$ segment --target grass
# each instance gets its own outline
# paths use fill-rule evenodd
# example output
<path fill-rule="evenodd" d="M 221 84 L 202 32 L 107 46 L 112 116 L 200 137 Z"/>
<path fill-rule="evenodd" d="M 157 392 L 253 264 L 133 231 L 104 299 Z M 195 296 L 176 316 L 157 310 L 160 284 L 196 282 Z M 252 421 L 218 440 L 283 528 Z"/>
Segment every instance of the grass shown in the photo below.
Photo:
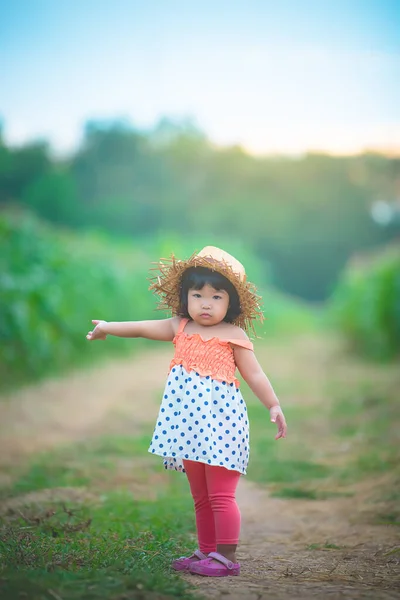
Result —
<path fill-rule="evenodd" d="M 2 528 L 0 546 L 2 556 L 1 597 L 8 600 L 18 597 L 16 593 L 29 592 L 29 598 L 42 598 L 43 592 L 53 589 L 62 598 L 116 598 L 129 590 L 135 593 L 128 598 L 140 598 L 143 590 L 160 592 L 166 597 L 190 598 L 189 587 L 181 580 L 169 572 L 170 561 L 190 545 L 189 531 L 193 528 L 191 507 L 180 498 L 168 495 L 168 504 L 165 498 L 157 502 L 137 502 L 128 493 L 110 493 L 96 506 L 70 507 L 53 505 L 46 513 L 36 513 L 32 510 Z"/>
<path fill-rule="evenodd" d="M 134 478 L 135 483 L 147 483 L 152 473 L 160 471 L 160 461 L 146 453 L 149 443 L 149 435 L 136 438 L 121 436 L 105 436 L 86 442 L 78 443 L 73 446 L 59 447 L 51 453 L 44 453 L 37 455 L 24 467 L 14 471 L 14 482 L 5 488 L 0 488 L 0 498 L 8 497 L 48 488 L 89 486 L 94 487 L 106 487 L 119 475 L 119 487 L 124 487 L 121 478 L 121 471 L 131 471 L 131 476 L 126 478 L 128 483 Z M 142 461 L 141 466 L 137 467 L 138 462 Z"/>
<path fill-rule="evenodd" d="M 291 487 L 280 487 L 271 491 L 271 497 L 287 498 L 297 499 L 322 500 L 330 498 L 349 497 L 353 496 L 354 492 L 345 492 L 347 491 L 340 492 L 329 490 L 310 489 L 295 486 Z"/>
<path fill-rule="evenodd" d="M 389 377 L 384 381 L 360 381 L 355 387 L 334 391 L 329 417 L 334 424 L 334 434 L 339 438 L 350 440 L 351 452 L 349 459 L 337 472 L 337 479 L 343 483 L 360 480 L 377 475 L 396 473 L 400 459 L 398 428 L 398 378 Z M 386 494 L 388 490 L 383 490 L 382 495 Z"/>
<path fill-rule="evenodd" d="M 132 458 L 132 451 L 143 447 L 144 439 L 103 438 L 80 446 L 66 447 L 55 453 L 42 455 L 34 460 L 23 475 L 8 489 L 3 489 L 3 497 L 36 492 L 36 496 L 18 497 L 16 504 L 11 503 L 0 525 L 0 597 L 5 600 L 13 600 L 27 597 L 31 600 L 56 599 L 103 599 L 178 598 L 187 599 L 194 597 L 190 587 L 169 569 L 172 559 L 192 550 L 194 522 L 192 504 L 185 477 L 177 473 L 165 474 L 166 479 L 154 499 L 138 499 L 129 487 L 140 482 L 149 482 L 154 471 L 149 465 L 138 473 L 132 468 L 130 481 L 116 491 L 107 481 L 97 482 L 99 464 L 104 469 L 103 450 L 107 448 L 121 458 Z M 82 492 L 81 502 L 75 493 L 71 500 L 70 490 L 79 490 L 83 483 L 90 485 L 90 496 Z M 107 459 L 106 469 L 113 471 L 112 454 Z M 82 468 L 91 475 L 82 477 L 81 469 L 76 461 L 78 456 Z M 154 459 L 154 470 L 161 465 Z M 55 492 L 53 496 L 47 494 L 49 488 Z"/>
<path fill-rule="evenodd" d="M 376 515 L 375 523 L 377 524 L 392 525 L 400 526 L 400 511 L 396 511 L 391 513 L 384 514 L 380 514 Z"/>
<path fill-rule="evenodd" d="M 311 544 L 307 546 L 308 551 L 309 550 L 340 550 L 344 548 L 342 547 L 332 543 L 326 542 L 324 544 L 316 543 Z"/>
<path fill-rule="evenodd" d="M 398 391 L 400 384 L 399 372 L 388 365 L 367 366 L 361 361 L 347 357 L 354 362 L 353 370 L 361 372 L 356 380 L 347 381 L 348 366 L 344 357 L 340 356 L 339 364 L 332 363 L 334 368 L 327 369 L 319 388 L 311 387 L 300 369 L 300 381 L 292 377 L 277 378 L 276 387 L 281 398 L 289 428 L 286 440 L 274 440 L 276 428 L 270 423 L 268 412 L 244 383 L 242 390 L 247 402 L 250 422 L 251 452 L 248 473 L 249 478 L 259 483 L 268 485 L 272 497 L 317 500 L 353 495 L 352 485 L 371 477 L 387 475 L 394 476 L 400 463 L 400 446 L 398 432 Z M 310 389 L 320 397 L 317 405 L 307 400 Z M 382 500 L 392 492 L 383 487 L 378 494 Z M 387 517 L 396 523 L 400 513 L 397 509 L 389 512 L 397 517 Z M 286 398 L 295 398 L 296 402 L 284 403 Z"/>
<path fill-rule="evenodd" d="M 309 499 L 313 500 L 317 499 L 317 494 L 315 490 L 311 490 L 294 487 L 283 487 L 272 491 L 271 495 L 272 497 L 300 499 Z"/>
<path fill-rule="evenodd" d="M 349 492 L 338 491 L 335 485 L 333 489 L 320 489 L 320 483 L 332 480 L 336 468 L 317 459 L 317 452 L 306 443 L 300 443 L 298 436 L 289 434 L 285 440 L 274 440 L 275 430 L 268 420 L 268 415 L 263 405 L 249 403 L 249 413 L 251 428 L 251 455 L 248 473 L 249 478 L 259 483 L 268 485 L 272 497 L 295 499 L 320 500 L 349 494 Z M 295 423 L 299 430 L 305 430 L 310 420 L 313 416 L 313 409 L 309 407 L 289 407 L 284 412 L 289 423 Z"/>
<path fill-rule="evenodd" d="M 320 480 L 325 480 L 331 477 L 334 471 L 333 467 L 316 459 L 315 452 L 311 452 L 308 444 L 300 444 L 298 436 L 289 435 L 285 440 L 274 440 L 275 430 L 270 421 L 266 410 L 260 403 L 256 404 L 249 402 L 248 410 L 249 414 L 251 431 L 251 455 L 248 473 L 249 478 L 257 482 L 268 484 L 271 490 L 271 495 L 277 497 L 319 499 L 323 494 L 312 487 Z M 289 423 L 295 423 L 299 429 L 306 428 L 309 420 L 314 413 L 311 407 L 289 407 L 285 411 L 286 417 Z"/>

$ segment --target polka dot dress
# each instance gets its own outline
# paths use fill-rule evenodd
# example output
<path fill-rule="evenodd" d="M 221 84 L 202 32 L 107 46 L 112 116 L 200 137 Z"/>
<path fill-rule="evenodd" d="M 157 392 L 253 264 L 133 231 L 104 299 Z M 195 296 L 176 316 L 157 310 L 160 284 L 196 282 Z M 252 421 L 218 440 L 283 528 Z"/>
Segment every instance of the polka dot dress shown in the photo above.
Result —
<path fill-rule="evenodd" d="M 249 426 L 246 406 L 240 391 L 234 384 L 219 381 L 192 371 L 188 373 L 182 365 L 176 365 L 170 371 L 149 451 L 164 458 L 164 468 L 184 472 L 183 461 L 185 459 L 223 467 L 245 474 L 249 458 Z"/>

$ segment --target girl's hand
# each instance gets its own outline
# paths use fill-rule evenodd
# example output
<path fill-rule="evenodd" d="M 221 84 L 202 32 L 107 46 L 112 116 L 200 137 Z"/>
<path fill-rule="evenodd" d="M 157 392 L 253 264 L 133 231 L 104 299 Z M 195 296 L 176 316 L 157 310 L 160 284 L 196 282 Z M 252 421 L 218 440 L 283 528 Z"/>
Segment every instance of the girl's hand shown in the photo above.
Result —
<path fill-rule="evenodd" d="M 271 408 L 270 411 L 271 422 L 277 423 L 278 431 L 277 435 L 275 437 L 276 440 L 280 438 L 285 438 L 287 431 L 287 426 L 286 421 L 284 415 L 280 406 L 276 405 Z"/>
<path fill-rule="evenodd" d="M 102 320 L 92 320 L 92 323 L 95 324 L 95 328 L 91 331 L 89 331 L 86 337 L 89 341 L 98 340 L 106 340 L 107 334 L 103 332 L 102 325 L 106 323 L 106 321 Z"/>

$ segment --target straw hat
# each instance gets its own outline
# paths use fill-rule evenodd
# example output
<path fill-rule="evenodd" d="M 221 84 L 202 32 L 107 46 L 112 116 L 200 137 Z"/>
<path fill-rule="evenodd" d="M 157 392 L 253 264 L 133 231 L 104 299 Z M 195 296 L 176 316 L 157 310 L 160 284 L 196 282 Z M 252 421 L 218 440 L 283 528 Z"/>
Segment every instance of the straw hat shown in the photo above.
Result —
<path fill-rule="evenodd" d="M 156 275 L 150 278 L 151 284 L 149 289 L 159 296 L 159 310 L 171 310 L 173 315 L 179 314 L 181 281 L 184 271 L 191 267 L 205 267 L 213 271 L 217 271 L 228 279 L 234 286 L 238 294 L 242 313 L 235 319 L 234 324 L 246 330 L 251 327 L 254 331 L 253 320 L 258 319 L 262 322 L 263 316 L 260 306 L 261 297 L 257 295 L 255 286 L 247 281 L 244 267 L 241 263 L 228 253 L 216 247 L 208 246 L 186 260 L 177 260 L 173 255 L 168 259 L 160 259 L 158 266 L 151 270 L 158 271 Z"/>

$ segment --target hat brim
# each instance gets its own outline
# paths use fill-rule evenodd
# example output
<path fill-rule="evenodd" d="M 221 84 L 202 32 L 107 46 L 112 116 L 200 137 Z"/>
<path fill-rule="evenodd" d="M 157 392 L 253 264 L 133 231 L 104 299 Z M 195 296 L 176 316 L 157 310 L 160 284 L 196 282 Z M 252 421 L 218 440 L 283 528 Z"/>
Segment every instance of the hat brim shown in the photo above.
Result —
<path fill-rule="evenodd" d="M 216 260 L 211 257 L 200 256 L 193 254 L 188 260 L 178 260 L 173 256 L 167 259 L 162 259 L 152 270 L 158 272 L 148 280 L 151 282 L 149 289 L 158 296 L 159 300 L 158 310 L 171 310 L 173 315 L 179 315 L 181 283 L 183 274 L 189 267 L 204 267 L 219 273 L 228 279 L 234 286 L 238 293 L 241 310 L 240 314 L 233 323 L 248 332 L 251 328 L 255 335 L 254 320 L 262 322 L 264 318 L 261 308 L 261 298 L 256 292 L 256 287 L 245 279 L 240 279 L 229 264 L 222 260 Z"/>

